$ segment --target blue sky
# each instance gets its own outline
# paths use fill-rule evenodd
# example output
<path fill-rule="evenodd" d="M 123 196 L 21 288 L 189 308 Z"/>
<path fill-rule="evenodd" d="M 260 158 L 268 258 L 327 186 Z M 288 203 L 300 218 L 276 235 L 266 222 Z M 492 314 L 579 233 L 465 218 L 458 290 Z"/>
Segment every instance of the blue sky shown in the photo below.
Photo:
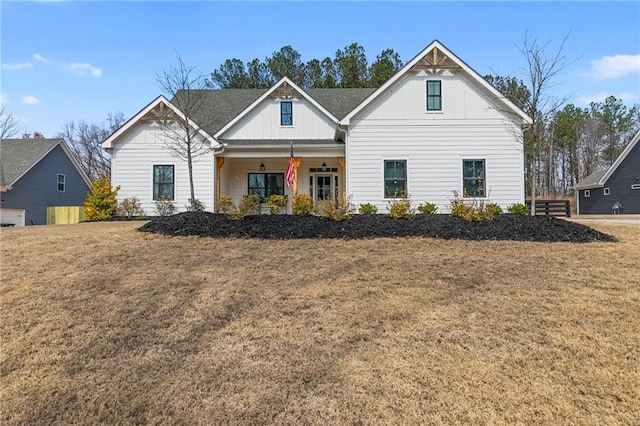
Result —
<path fill-rule="evenodd" d="M 385 48 L 393 48 L 407 62 L 434 39 L 439 40 L 482 75 L 489 73 L 524 77 L 525 60 L 516 46 L 522 43 L 525 33 L 549 44 L 550 52 L 555 51 L 564 37 L 570 32 L 565 51 L 568 58 L 576 61 L 555 80 L 554 94 L 582 107 L 613 94 L 629 105 L 640 102 L 640 2 L 282 2 L 180 2 L 158 1 L 130 2 L 56 1 L 22 2 L 5 0 L 1 4 L 1 94 L 4 111 L 16 115 L 22 131 L 39 131 L 48 137 L 55 136 L 67 121 L 103 122 L 108 113 L 123 112 L 128 119 L 160 93 L 155 74 L 174 63 L 176 50 L 185 62 L 207 75 L 228 58 L 237 57 L 246 62 L 256 57 L 263 59 L 288 43 L 300 52 L 304 61 L 334 55 L 336 51 L 355 41 L 364 47 L 370 61 Z"/>

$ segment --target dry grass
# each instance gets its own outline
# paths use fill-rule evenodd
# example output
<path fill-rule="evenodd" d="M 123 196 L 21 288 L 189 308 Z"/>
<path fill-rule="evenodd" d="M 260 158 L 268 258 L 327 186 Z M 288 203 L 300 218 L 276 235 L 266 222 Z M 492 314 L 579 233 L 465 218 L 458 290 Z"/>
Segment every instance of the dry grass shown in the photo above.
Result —
<path fill-rule="evenodd" d="M 2 424 L 46 423 L 251 424 L 636 424 L 640 418 L 640 273 L 638 269 L 640 233 L 637 225 L 594 224 L 595 229 L 618 236 L 620 243 L 564 244 L 446 241 L 417 238 L 358 241 L 272 241 L 171 238 L 136 232 L 137 223 L 103 223 L 2 230 L 0 398 Z"/>

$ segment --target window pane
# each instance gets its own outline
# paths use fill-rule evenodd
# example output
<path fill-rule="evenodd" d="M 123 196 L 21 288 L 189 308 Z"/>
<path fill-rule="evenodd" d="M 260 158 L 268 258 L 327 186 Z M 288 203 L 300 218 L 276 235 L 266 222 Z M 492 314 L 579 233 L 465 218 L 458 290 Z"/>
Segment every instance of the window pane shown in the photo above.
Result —
<path fill-rule="evenodd" d="M 292 102 L 282 102 L 280 103 L 281 109 L 281 125 L 292 125 Z"/>
<path fill-rule="evenodd" d="M 433 111 L 431 110 L 439 111 L 442 109 L 441 100 L 441 81 L 427 81 L 427 111 Z"/>
<path fill-rule="evenodd" d="M 384 197 L 391 197 L 400 196 L 406 192 L 406 161 L 389 160 L 384 162 Z"/>
<path fill-rule="evenodd" d="M 485 172 L 485 160 L 463 160 L 463 196 L 468 197 L 486 197 Z"/>
<path fill-rule="evenodd" d="M 174 200 L 174 166 L 160 165 L 162 166 L 154 166 L 153 172 L 154 176 L 153 189 L 153 197 L 155 201 L 161 198 L 165 198 L 170 200 Z"/>
<path fill-rule="evenodd" d="M 428 84 L 428 94 L 431 95 L 440 95 L 441 86 L 439 81 L 429 81 Z"/>

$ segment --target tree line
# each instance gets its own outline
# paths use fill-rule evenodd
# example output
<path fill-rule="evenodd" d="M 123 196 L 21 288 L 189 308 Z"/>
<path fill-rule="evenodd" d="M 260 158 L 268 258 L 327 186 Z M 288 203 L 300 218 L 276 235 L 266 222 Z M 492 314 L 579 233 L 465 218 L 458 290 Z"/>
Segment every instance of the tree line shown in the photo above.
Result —
<path fill-rule="evenodd" d="M 217 69 L 212 72 L 209 81 L 210 86 L 214 88 L 232 89 L 269 88 L 285 76 L 302 88 L 376 88 L 380 86 L 401 68 L 403 64 L 399 54 L 392 49 L 384 49 L 369 66 L 364 47 L 355 42 L 341 49 L 337 50 L 333 58 L 329 57 L 322 59 L 311 59 L 306 63 L 302 61 L 300 53 L 289 45 L 283 47 L 262 61 L 256 58 L 245 63 L 240 59 L 236 58 L 228 59 Z"/>
<path fill-rule="evenodd" d="M 528 72 L 524 80 L 509 76 L 485 75 L 486 80 L 533 119 L 533 123 L 525 128 L 522 141 L 525 154 L 524 170 L 527 196 L 562 197 L 573 195 L 573 186 L 587 175 L 611 165 L 640 127 L 640 105 L 628 106 L 612 95 L 601 102 L 592 102 L 588 107 L 582 108 L 556 97 L 551 88 L 553 79 L 573 62 L 564 55 L 564 39 L 557 51 L 549 52 L 548 43 L 541 44 L 526 36 L 519 48 L 528 66 Z M 300 53 L 288 44 L 263 60 L 256 58 L 246 63 L 237 58 L 227 59 L 207 77 L 194 75 L 194 68 L 184 65 L 178 54 L 178 65 L 158 76 L 158 83 L 162 89 L 169 92 L 186 81 L 188 89 L 216 89 L 269 88 L 285 75 L 302 88 L 378 88 L 403 66 L 400 55 L 392 49 L 385 49 L 369 64 L 363 46 L 353 43 L 336 51 L 333 58 L 313 59 L 303 63 Z M 99 145 L 125 122 L 123 113 L 110 114 L 104 123 L 68 122 L 57 136 L 65 139 L 79 159 L 84 170 L 93 181 L 110 171 L 110 157 Z M 17 127 L 12 115 L 5 113 L 3 109 L 0 115 L 0 128 L 3 138 L 12 137 Z"/>

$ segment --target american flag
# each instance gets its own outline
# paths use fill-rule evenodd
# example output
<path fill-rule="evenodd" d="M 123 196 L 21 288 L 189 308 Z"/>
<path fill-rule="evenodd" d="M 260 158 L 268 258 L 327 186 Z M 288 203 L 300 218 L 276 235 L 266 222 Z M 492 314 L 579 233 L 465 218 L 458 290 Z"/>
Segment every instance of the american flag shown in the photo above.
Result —
<path fill-rule="evenodd" d="M 286 183 L 288 187 L 292 186 L 294 181 L 295 176 L 294 169 L 294 160 L 293 147 L 291 143 L 290 157 L 289 157 L 286 171 L 285 176 Z"/>

